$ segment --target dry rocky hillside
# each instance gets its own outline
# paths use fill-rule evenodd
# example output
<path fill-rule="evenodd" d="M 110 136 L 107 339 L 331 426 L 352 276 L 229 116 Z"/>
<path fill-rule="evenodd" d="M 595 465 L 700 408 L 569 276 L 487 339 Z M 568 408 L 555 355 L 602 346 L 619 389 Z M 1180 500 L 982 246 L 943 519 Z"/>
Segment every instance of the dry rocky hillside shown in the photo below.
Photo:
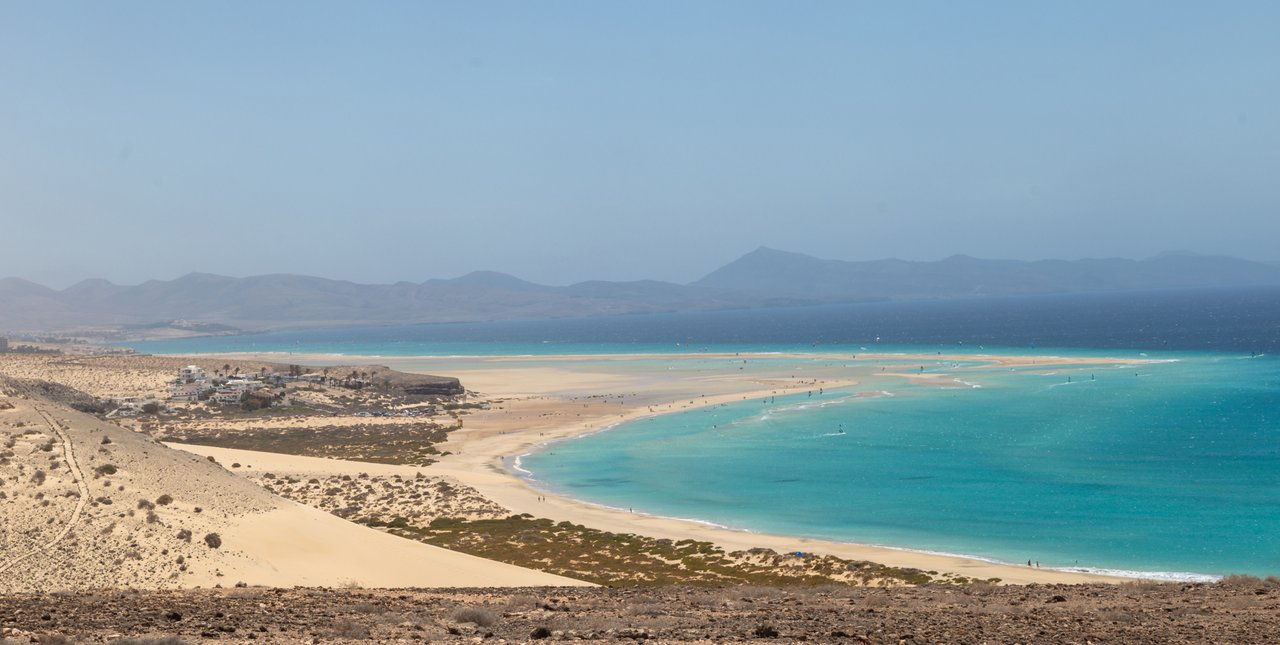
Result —
<path fill-rule="evenodd" d="M 119 586 L 165 587 L 215 582 L 237 550 L 234 544 L 222 544 L 219 532 L 230 518 L 272 510 L 282 503 L 249 482 L 231 476 L 222 467 L 192 455 L 165 448 L 148 437 L 39 398 L 39 388 L 12 380 L 0 380 L 0 504 L 5 520 L 0 538 L 0 590 L 41 590 Z"/>
<path fill-rule="evenodd" d="M 564 588 L 439 590 L 278 589 L 249 588 L 176 592 L 109 592 L 79 594 L 0 596 L 0 635 L 14 642 L 164 643 L 239 642 L 272 643 L 386 642 L 559 643 L 817 643 L 915 645 L 930 643 L 1158 644 L 1177 643 L 1275 643 L 1280 629 L 1280 588 L 1257 580 L 1215 585 L 1160 584 L 860 588 L 838 587 L 772 589 L 763 587 L 619 589 L 568 589 Z"/>
<path fill-rule="evenodd" d="M 0 540 L 0 592 L 77 590 L 109 588 L 179 588 L 220 584 L 327 585 L 350 583 L 393 586 L 406 584 L 515 585 L 576 584 L 569 580 L 401 539 L 283 499 L 211 460 L 163 446 L 147 435 L 112 424 L 44 398 L 45 383 L 0 376 L 0 514 L 4 519 Z"/>

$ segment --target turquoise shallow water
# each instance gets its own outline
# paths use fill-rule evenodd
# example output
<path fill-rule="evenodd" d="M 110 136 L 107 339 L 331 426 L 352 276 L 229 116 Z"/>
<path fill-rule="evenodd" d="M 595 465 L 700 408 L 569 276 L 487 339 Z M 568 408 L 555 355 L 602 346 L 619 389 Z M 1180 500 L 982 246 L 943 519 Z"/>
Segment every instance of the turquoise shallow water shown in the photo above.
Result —
<path fill-rule="evenodd" d="M 588 501 L 747 529 L 980 556 L 1002 561 L 1171 575 L 1280 574 L 1280 360 L 1280 288 L 975 299 L 950 302 L 881 303 L 735 312 L 705 312 L 571 320 L 325 329 L 134 344 L 139 350 L 160 353 L 239 352 L 329 353 L 392 356 L 458 356 L 724 352 L 966 352 L 1141 357 L 1174 361 L 1136 367 L 1089 366 L 1064 370 L 987 370 L 952 374 L 975 385 L 941 389 L 885 377 L 874 384 L 895 396 L 852 398 L 841 392 L 739 404 L 655 418 L 548 448 L 521 461 L 541 486 Z M 611 362 L 600 370 L 651 369 L 656 358 Z M 771 365 L 795 361 L 798 373 L 814 362 L 776 356 Z M 687 358 L 676 368 L 685 372 L 706 367 Z M 955 371 L 951 365 L 931 365 L 929 370 Z"/>
<path fill-rule="evenodd" d="M 1140 572 L 1181 578 L 1232 573 L 1280 574 L 1280 360 L 1237 354 L 1186 353 L 1169 362 L 1139 365 L 957 372 L 953 388 L 912 385 L 901 379 L 885 379 L 890 396 L 855 398 L 842 391 L 747 402 L 641 420 L 524 456 L 520 464 L 542 487 L 580 499 L 669 516 L 693 518 L 737 528 L 970 555 L 1008 562 L 1040 561 L 1042 566 Z"/>

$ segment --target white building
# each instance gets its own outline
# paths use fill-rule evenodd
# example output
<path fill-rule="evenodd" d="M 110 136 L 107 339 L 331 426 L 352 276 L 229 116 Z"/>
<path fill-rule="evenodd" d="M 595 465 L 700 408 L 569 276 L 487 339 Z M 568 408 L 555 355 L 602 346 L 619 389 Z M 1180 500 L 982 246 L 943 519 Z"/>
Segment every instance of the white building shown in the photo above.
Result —
<path fill-rule="evenodd" d="M 170 401 L 189 401 L 187 402 L 198 401 L 200 392 L 206 387 L 201 383 L 197 382 L 193 383 L 184 383 L 172 385 L 170 389 Z"/>
<path fill-rule="evenodd" d="M 179 380 L 183 382 L 189 382 L 194 381 L 198 382 L 207 380 L 207 376 L 204 370 L 198 366 L 194 365 L 189 365 L 179 370 Z"/>
<path fill-rule="evenodd" d="M 235 404 L 239 403 L 244 393 L 249 389 L 248 384 L 243 382 L 237 383 L 230 383 L 229 383 L 217 389 L 212 397 L 214 401 L 223 404 Z"/>

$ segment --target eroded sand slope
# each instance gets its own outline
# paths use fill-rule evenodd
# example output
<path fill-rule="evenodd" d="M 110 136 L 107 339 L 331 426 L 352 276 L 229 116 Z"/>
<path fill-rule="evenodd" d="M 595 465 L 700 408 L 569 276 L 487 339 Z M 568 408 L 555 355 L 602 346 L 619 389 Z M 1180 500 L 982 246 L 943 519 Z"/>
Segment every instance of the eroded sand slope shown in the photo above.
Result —
<path fill-rule="evenodd" d="M 150 438 L 40 398 L 28 383 L 0 377 L 0 574 L 0 591 L 41 591 L 114 587 L 171 588 L 246 583 L 268 585 L 464 586 L 551 585 L 576 584 L 567 579 L 435 548 L 382 533 L 280 498 L 204 458 L 165 447 Z"/>

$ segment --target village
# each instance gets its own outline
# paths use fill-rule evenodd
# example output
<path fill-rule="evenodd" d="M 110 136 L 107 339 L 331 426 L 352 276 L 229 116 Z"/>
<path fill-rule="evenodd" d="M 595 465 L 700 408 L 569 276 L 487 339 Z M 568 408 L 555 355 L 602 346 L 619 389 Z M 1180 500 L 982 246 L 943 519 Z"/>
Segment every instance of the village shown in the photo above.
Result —
<path fill-rule="evenodd" d="M 295 374 L 268 373 L 264 371 L 256 374 L 225 374 L 218 372 L 212 377 L 202 368 L 196 365 L 188 365 L 181 368 L 169 387 L 169 402 L 189 402 L 210 400 L 221 405 L 241 405 L 249 409 L 258 409 L 279 405 L 287 405 L 287 392 L 286 383 L 300 380 Z M 324 376 L 317 376 L 317 382 L 323 382 Z"/>
<path fill-rule="evenodd" d="M 320 373 L 297 365 L 262 367 L 257 371 L 244 371 L 229 364 L 213 370 L 193 364 L 180 367 L 167 385 L 167 397 L 158 392 L 106 399 L 107 406 L 113 409 L 104 416 L 110 418 L 136 416 L 140 414 L 173 413 L 181 407 L 189 410 L 198 405 L 251 412 L 274 408 L 311 407 L 317 397 L 307 395 L 327 390 L 350 391 L 353 401 L 371 403 L 384 397 L 355 396 L 357 392 L 368 393 L 385 393 L 391 389 L 390 379 L 383 378 L 380 383 L 375 381 L 372 372 L 353 370 L 341 376 L 331 376 L 329 368 Z M 429 416 L 437 412 L 434 396 L 431 400 L 399 401 L 400 405 L 375 406 L 361 405 L 345 411 L 353 416 L 366 417 L 400 416 L 405 417 Z M 328 402 L 333 397 L 322 397 Z M 325 415 L 338 413 L 326 411 Z"/>
<path fill-rule="evenodd" d="M 469 394 L 457 378 L 400 372 L 381 365 L 303 365 L 221 358 L 164 356 L 104 351 L 66 351 L 66 346 L 44 343 L 15 345 L 13 338 L 0 336 L 0 362 L 10 376 L 63 383 L 56 396 L 82 411 L 108 418 L 164 415 L 229 416 L 233 417 L 292 416 L 417 417 L 484 405 L 470 400 Z"/>

